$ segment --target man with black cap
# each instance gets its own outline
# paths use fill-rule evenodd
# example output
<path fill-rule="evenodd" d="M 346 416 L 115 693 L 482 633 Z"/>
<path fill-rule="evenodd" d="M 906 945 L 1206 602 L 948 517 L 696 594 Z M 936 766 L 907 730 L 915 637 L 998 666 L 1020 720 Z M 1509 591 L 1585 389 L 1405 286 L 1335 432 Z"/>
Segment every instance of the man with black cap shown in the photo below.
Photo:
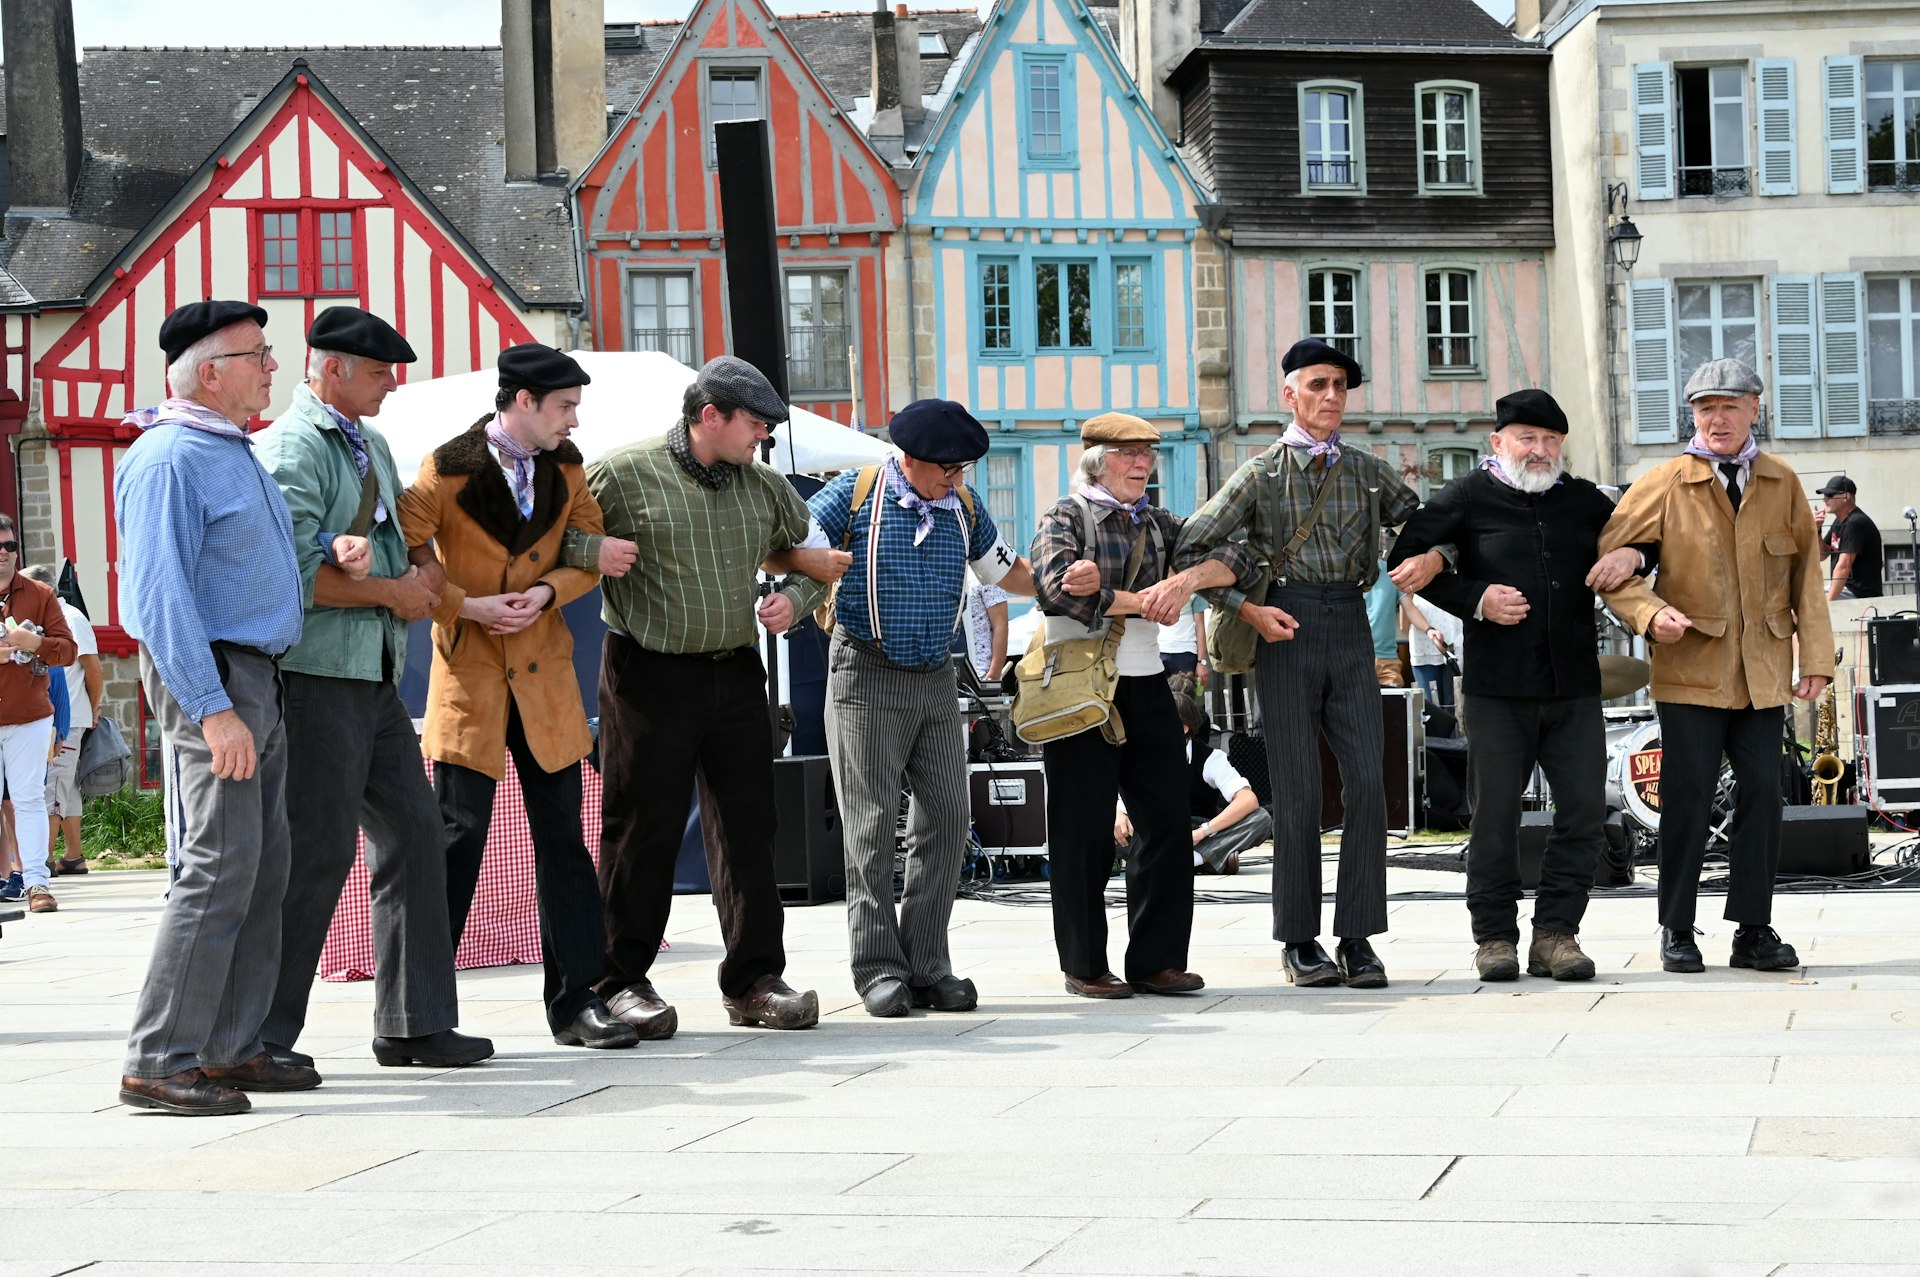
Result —
<path fill-rule="evenodd" d="M 1034 592 L 1029 562 L 1008 546 L 965 473 L 989 449 L 986 429 L 957 402 L 929 399 L 908 404 L 889 423 L 890 438 L 903 455 L 837 477 L 808 502 L 815 520 L 830 540 L 850 552 L 854 562 L 835 597 L 826 722 L 843 826 L 852 977 L 870 1015 L 904 1016 L 912 1005 L 946 1011 L 970 1011 L 978 1001 L 973 982 L 954 975 L 947 935 L 970 823 L 966 754 L 950 648 L 970 572 L 983 583 L 1024 595 Z M 895 832 L 903 777 L 913 795 L 904 889 L 896 912 L 893 898 Z M 807 582 L 796 591 L 796 605 L 809 608 L 824 588 Z"/>
<path fill-rule="evenodd" d="M 600 896 L 581 826 L 582 762 L 593 746 L 572 661 L 572 637 L 560 608 L 598 584 L 596 572 L 562 564 L 562 544 L 570 532 L 582 533 L 598 547 L 603 519 L 586 483 L 580 452 L 568 441 L 588 375 L 571 357 L 545 345 L 527 342 L 500 353 L 495 410 L 431 453 L 400 501 L 399 516 L 413 564 L 427 567 L 436 555 L 445 573 L 433 608 L 434 644 L 423 749 L 434 762 L 434 786 L 444 827 L 449 934 L 456 949 L 471 905 L 506 757 L 511 753 L 533 844 L 548 1023 L 557 1044 L 598 1048 L 632 1047 L 639 1039 L 630 1027 L 613 1019 L 595 988 L 603 969 Z M 422 1058 L 416 1046 L 401 1044 L 394 1057 Z"/>
<path fill-rule="evenodd" d="M 1175 566 L 1185 569 L 1206 560 L 1196 584 L 1211 588 L 1214 605 L 1236 612 L 1260 633 L 1256 673 L 1275 803 L 1274 937 L 1284 943 L 1286 979 L 1301 986 L 1383 987 L 1387 972 L 1367 938 L 1386 930 L 1384 730 L 1364 593 L 1378 577 L 1380 529 L 1402 523 L 1420 503 L 1395 470 L 1363 447 L 1343 446 L 1340 427 L 1349 390 L 1362 382 L 1362 367 L 1344 351 L 1316 339 L 1304 339 L 1283 355 L 1284 396 L 1295 417 L 1277 444 L 1240 467 L 1185 525 Z M 1345 803 L 1334 919 L 1338 963 L 1321 949 L 1320 738 L 1324 732 L 1340 768 Z M 1407 564 L 1392 574 L 1396 585 L 1410 590 L 1415 568 Z M 1265 580 L 1265 596 L 1247 596 Z"/>
<path fill-rule="evenodd" d="M 145 982 L 135 1006 L 120 1100 L 128 1105 L 182 1115 L 234 1114 L 251 1108 L 245 1091 L 308 1090 L 321 1080 L 312 1068 L 275 1062 L 260 1037 L 279 972 L 281 909 L 290 856 L 284 792 L 287 762 L 278 661 L 302 636 L 301 578 L 291 523 L 282 494 L 255 458 L 245 424 L 269 405 L 276 363 L 265 337 L 266 311 L 241 301 L 205 301 L 179 307 L 160 326 L 171 398 L 125 418 L 142 432 L 116 467 L 114 495 L 119 530 L 121 613 L 127 632 L 140 641 L 144 697 L 161 731 L 175 877 L 163 909 Z"/>
<path fill-rule="evenodd" d="M 1760 450 L 1752 434 L 1764 385 L 1751 366 L 1724 357 L 1701 365 L 1685 384 L 1696 433 L 1681 455 L 1654 466 L 1626 491 L 1601 537 L 1602 553 L 1622 545 L 1658 544 L 1661 564 L 1655 581 L 1633 580 L 1604 595 L 1609 606 L 1630 628 L 1652 639 L 1652 696 L 1658 710 L 1662 745 L 1659 886 L 1662 966 L 1668 972 L 1701 972 L 1705 961 L 1694 938 L 1698 887 L 1723 756 L 1737 781 L 1724 917 L 1735 924 L 1729 953 L 1732 967 L 1779 971 L 1799 966 L 1797 952 L 1770 926 L 1773 879 L 1778 865 L 1783 803 L 1781 777 L 1786 703 L 1817 698 L 1835 673 L 1835 645 L 1820 569 L 1818 531 L 1799 479 L 1788 464 Z"/>
<path fill-rule="evenodd" d="M 1830 564 L 1830 578 L 1827 591 L 1828 601 L 1844 598 L 1878 598 L 1883 594 L 1882 579 L 1883 557 L 1882 538 L 1875 524 L 1857 504 L 1857 485 L 1845 475 L 1834 475 L 1817 492 L 1834 521 L 1826 526 L 1823 536 Z"/>
<path fill-rule="evenodd" d="M 282 909 L 282 971 L 263 1035 L 276 1059 L 311 1064 L 311 1058 L 292 1049 L 303 1031 L 318 958 L 355 855 L 356 830 L 366 829 L 375 956 L 374 1056 L 383 1066 L 411 1063 L 443 1068 L 475 1063 L 493 1054 L 490 1041 L 459 1034 L 453 945 L 448 939 L 446 879 L 439 810 L 420 762 L 419 742 L 397 689 L 410 623 L 428 617 L 440 599 L 409 560 L 397 513 L 402 488 L 387 442 L 370 422 L 396 385 L 395 366 L 415 362 L 415 351 L 386 321 L 353 306 L 335 306 L 318 313 L 307 331 L 307 381 L 259 442 L 260 460 L 280 486 L 291 516 L 306 608 L 302 641 L 282 660 L 289 769 L 297 779 L 286 794 L 294 860 Z"/>
<path fill-rule="evenodd" d="M 648 978 L 669 918 L 676 861 L 697 776 L 703 814 L 716 814 L 719 837 L 708 839 L 708 859 L 726 950 L 718 977 L 729 1022 L 789 1029 L 811 1027 L 818 1019 L 818 997 L 785 984 L 784 917 L 774 865 L 773 738 L 754 620 L 776 635 L 793 623 L 798 579 L 761 599 L 757 571 L 770 554 L 800 546 L 809 536 L 809 509 L 783 475 L 756 459 L 760 443 L 790 414 L 765 376 L 742 359 L 723 355 L 706 364 L 684 394 L 681 417 L 667 434 L 613 450 L 589 467 L 588 482 L 612 534 L 638 544 L 634 570 L 603 584 L 604 647 L 599 698 L 603 815 L 600 874 L 606 909 L 606 965 L 599 987 L 615 1015 L 650 1040 L 672 1036 L 679 1019 Z"/>
<path fill-rule="evenodd" d="M 1388 560 L 1395 567 L 1442 545 L 1457 546 L 1454 570 L 1435 576 L 1422 593 L 1465 620 L 1465 704 L 1472 749 L 1473 824 L 1467 857 L 1467 895 L 1481 980 L 1510 981 L 1519 976 L 1517 903 L 1522 897 L 1518 850 L 1522 795 L 1537 764 L 1544 772 L 1554 798 L 1554 826 L 1544 853 L 1527 962 L 1528 974 L 1563 980 L 1589 980 L 1595 969 L 1576 940 L 1605 827 L 1605 745 L 1593 589 L 1614 589 L 1645 569 L 1642 555 L 1629 545 L 1601 559 L 1596 546 L 1614 505 L 1593 483 L 1564 473 L 1560 456 L 1569 421 L 1557 402 L 1543 390 L 1525 389 L 1498 399 L 1489 455 L 1478 469 L 1447 484 L 1407 521 Z"/>

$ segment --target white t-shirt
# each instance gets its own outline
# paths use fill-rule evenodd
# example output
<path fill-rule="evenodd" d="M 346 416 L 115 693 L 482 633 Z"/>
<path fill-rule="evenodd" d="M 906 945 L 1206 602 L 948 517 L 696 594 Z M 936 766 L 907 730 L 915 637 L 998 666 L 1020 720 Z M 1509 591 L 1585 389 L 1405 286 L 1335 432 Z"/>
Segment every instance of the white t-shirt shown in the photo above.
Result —
<path fill-rule="evenodd" d="M 1177 622 L 1159 627 L 1158 640 L 1158 650 L 1164 654 L 1198 654 L 1198 640 L 1195 618 L 1197 612 L 1206 604 L 1197 597 L 1182 614 Z"/>
<path fill-rule="evenodd" d="M 1129 616 L 1115 655 L 1117 671 L 1123 677 L 1158 675 L 1163 673 L 1157 632 L 1161 627 L 1138 616 Z M 1047 643 L 1101 636 L 1111 623 L 1111 618 L 1102 618 L 1099 627 L 1089 629 L 1083 622 L 1070 617 L 1049 615 L 1044 618 Z"/>
<path fill-rule="evenodd" d="M 1415 606 L 1433 628 L 1439 630 L 1457 660 L 1462 654 L 1463 625 L 1460 619 L 1433 604 L 1423 597 L 1417 595 L 1412 598 Z M 1445 664 L 1445 658 L 1423 629 L 1415 629 L 1409 626 L 1409 662 L 1416 666 L 1439 666 Z"/>
<path fill-rule="evenodd" d="M 76 608 L 62 599 L 61 604 L 66 622 L 76 642 L 77 652 L 74 663 L 68 667 L 67 685 L 72 729 L 77 744 L 77 733 L 86 729 L 93 722 L 93 708 L 86 691 L 84 675 L 79 666 L 79 656 L 98 655 L 97 638 L 93 627 L 86 617 Z"/>

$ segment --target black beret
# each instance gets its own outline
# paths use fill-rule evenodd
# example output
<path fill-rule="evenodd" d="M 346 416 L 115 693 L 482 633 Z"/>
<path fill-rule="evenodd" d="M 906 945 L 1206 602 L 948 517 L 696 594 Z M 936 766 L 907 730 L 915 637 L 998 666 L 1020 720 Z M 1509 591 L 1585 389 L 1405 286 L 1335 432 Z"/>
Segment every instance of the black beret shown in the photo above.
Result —
<path fill-rule="evenodd" d="M 497 361 L 499 383 L 502 389 L 515 390 L 525 388 L 536 391 L 548 391 L 590 384 L 591 378 L 575 360 L 559 350 L 537 343 L 525 343 L 508 348 L 500 354 Z"/>
<path fill-rule="evenodd" d="M 1361 365 L 1354 359 L 1336 347 L 1316 338 L 1307 338 L 1296 342 L 1284 355 L 1282 361 L 1282 373 L 1290 373 L 1301 368 L 1325 364 L 1339 367 L 1347 371 L 1349 388 L 1358 387 L 1364 380 Z"/>
<path fill-rule="evenodd" d="M 977 460 L 989 450 L 989 436 L 981 423 L 961 404 L 950 400 L 922 399 L 909 404 L 896 413 L 889 423 L 888 430 L 893 443 L 911 458 L 944 465 L 958 464 Z"/>
<path fill-rule="evenodd" d="M 1509 424 L 1524 424 L 1554 431 L 1563 435 L 1568 434 L 1569 426 L 1567 416 L 1555 399 L 1546 391 L 1534 387 L 1514 392 L 1500 398 L 1496 403 L 1497 430 Z"/>
<path fill-rule="evenodd" d="M 228 300 L 211 300 L 186 304 L 171 312 L 161 324 L 159 332 L 159 344 L 166 355 L 167 362 L 170 366 L 190 347 L 204 338 L 230 325 L 250 320 L 264 328 L 268 320 L 268 313 L 262 308 L 245 302 Z"/>
<path fill-rule="evenodd" d="M 418 356 L 402 335 L 384 320 L 364 310 L 349 306 L 334 306 L 318 313 L 307 330 L 306 343 L 310 349 L 358 356 L 392 364 L 413 363 Z"/>
<path fill-rule="evenodd" d="M 699 389 L 715 402 L 735 405 L 770 425 L 788 421 L 790 409 L 768 378 L 754 365 L 736 356 L 722 355 L 707 362 L 697 375 L 696 382 Z"/>

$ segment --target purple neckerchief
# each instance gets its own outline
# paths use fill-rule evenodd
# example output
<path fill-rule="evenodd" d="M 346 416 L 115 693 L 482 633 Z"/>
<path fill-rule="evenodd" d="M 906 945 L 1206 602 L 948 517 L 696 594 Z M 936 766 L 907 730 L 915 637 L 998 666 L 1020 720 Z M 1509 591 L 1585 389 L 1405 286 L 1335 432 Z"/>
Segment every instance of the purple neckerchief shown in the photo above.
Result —
<path fill-rule="evenodd" d="M 1697 433 L 1683 451 L 1687 455 L 1698 457 L 1715 465 L 1731 462 L 1739 465 L 1744 472 L 1750 469 L 1752 462 L 1759 452 L 1757 442 L 1750 433 L 1744 445 L 1733 457 L 1713 452 Z"/>
<path fill-rule="evenodd" d="M 890 492 L 900 506 L 914 512 L 918 517 L 918 523 L 914 536 L 914 545 L 920 545 L 933 528 L 933 512 L 937 509 L 961 510 L 962 504 L 955 489 L 950 488 L 945 496 L 937 500 L 929 500 L 917 491 L 906 478 L 898 463 L 898 458 L 890 456 L 885 464 L 885 472 Z"/>
<path fill-rule="evenodd" d="M 371 464 L 370 450 L 357 424 L 346 415 L 331 405 L 322 403 L 349 442 L 359 479 L 365 480 Z M 383 499 L 377 498 L 373 518 L 376 523 L 386 521 L 387 514 Z"/>
<path fill-rule="evenodd" d="M 1145 494 L 1131 503 L 1121 501 L 1102 486 L 1083 484 L 1077 490 L 1077 495 L 1095 505 L 1129 514 L 1132 524 L 1139 525 L 1149 504 Z"/>
<path fill-rule="evenodd" d="M 514 496 L 523 518 L 531 518 L 533 501 L 531 491 L 531 481 L 534 468 L 535 451 L 525 448 L 506 431 L 497 417 L 488 426 L 486 432 L 489 443 L 514 465 Z"/>
<path fill-rule="evenodd" d="M 123 417 L 123 424 L 134 426 L 144 431 L 162 424 L 177 424 L 206 433 L 245 440 L 248 436 L 246 430 L 215 410 L 195 401 L 171 396 L 158 406 L 131 411 Z"/>
<path fill-rule="evenodd" d="M 1325 456 L 1328 468 L 1337 462 L 1341 454 L 1341 435 L 1337 429 L 1325 441 L 1317 440 L 1296 422 L 1290 423 L 1281 437 L 1281 442 L 1289 447 L 1306 449 L 1310 456 Z"/>

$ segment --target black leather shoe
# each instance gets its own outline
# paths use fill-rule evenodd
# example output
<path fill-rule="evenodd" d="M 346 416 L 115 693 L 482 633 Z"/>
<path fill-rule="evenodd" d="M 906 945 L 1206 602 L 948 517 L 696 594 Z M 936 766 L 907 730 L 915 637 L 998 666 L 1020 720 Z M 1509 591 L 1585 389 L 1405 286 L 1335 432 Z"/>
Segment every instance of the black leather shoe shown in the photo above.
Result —
<path fill-rule="evenodd" d="M 1383 964 L 1366 938 L 1348 938 L 1340 940 L 1336 948 L 1336 961 L 1344 984 L 1351 988 L 1382 988 L 1388 985 L 1387 974 Z"/>
<path fill-rule="evenodd" d="M 610 1014 L 634 1028 L 642 1041 L 670 1039 L 677 1030 L 677 1010 L 663 1000 L 649 981 L 642 980 L 626 987 L 606 1001 Z"/>
<path fill-rule="evenodd" d="M 640 1040 L 637 1031 L 631 1026 L 613 1017 L 604 1002 L 594 999 L 565 1027 L 554 1032 L 553 1037 L 556 1044 L 601 1049 L 616 1049 L 636 1046 Z"/>
<path fill-rule="evenodd" d="M 1788 943 L 1782 941 L 1770 926 L 1740 926 L 1735 932 L 1732 943 L 1730 967 L 1763 970 L 1783 970 L 1795 968 L 1800 965 L 1796 950 Z"/>
<path fill-rule="evenodd" d="M 1661 961 L 1664 971 L 1676 973 L 1699 973 L 1704 971 L 1704 962 L 1699 948 L 1692 936 L 1697 933 L 1693 927 L 1682 930 L 1662 927 Z"/>
<path fill-rule="evenodd" d="M 920 1008 L 948 1012 L 963 1012 L 975 1010 L 978 1000 L 977 989 L 972 980 L 946 975 L 927 985 L 916 984 L 910 986 L 913 1005 Z"/>
<path fill-rule="evenodd" d="M 241 1091 L 286 1092 L 310 1090 L 321 1085 L 322 1079 L 315 1069 L 306 1066 L 278 1064 L 267 1052 L 261 1051 L 241 1064 L 224 1067 L 202 1066 L 200 1072 L 206 1080 L 222 1087 Z"/>
<path fill-rule="evenodd" d="M 1316 940 L 1303 943 L 1286 945 L 1284 953 L 1284 972 L 1288 982 L 1302 988 L 1336 986 L 1342 983 L 1341 971 Z"/>
<path fill-rule="evenodd" d="M 908 1014 L 912 1001 L 911 994 L 905 982 L 890 976 L 883 976 L 874 982 L 862 995 L 864 1007 L 869 1015 L 878 1018 L 890 1018 L 903 1017 Z"/>
<path fill-rule="evenodd" d="M 797 992 L 777 976 L 768 975 L 760 978 L 743 994 L 737 997 L 723 995 L 723 1007 L 728 1013 L 729 1023 L 735 1026 L 760 1024 L 773 1029 L 794 1030 L 815 1027 L 819 1018 L 817 993 L 813 991 Z"/>
<path fill-rule="evenodd" d="M 284 1066 L 314 1067 L 314 1059 L 310 1055 L 271 1043 L 263 1043 L 264 1049 L 276 1064 Z"/>
<path fill-rule="evenodd" d="M 494 1055 L 494 1044 L 488 1039 L 462 1034 L 451 1028 L 430 1034 L 412 1037 L 376 1037 L 372 1043 L 372 1052 L 377 1062 L 384 1066 L 460 1067 L 482 1061 Z"/>

